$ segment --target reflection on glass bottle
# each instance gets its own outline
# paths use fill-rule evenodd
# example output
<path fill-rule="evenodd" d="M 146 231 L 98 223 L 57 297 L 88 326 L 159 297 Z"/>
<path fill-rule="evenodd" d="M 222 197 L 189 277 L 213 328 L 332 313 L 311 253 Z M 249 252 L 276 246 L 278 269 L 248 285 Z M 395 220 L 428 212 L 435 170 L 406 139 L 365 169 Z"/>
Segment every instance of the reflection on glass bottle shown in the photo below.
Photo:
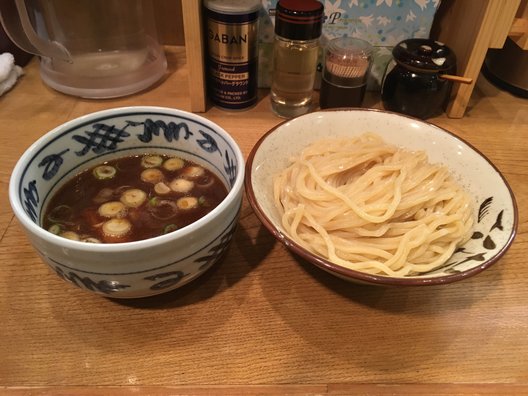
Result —
<path fill-rule="evenodd" d="M 321 34 L 322 24 L 323 6 L 320 2 L 313 0 L 302 1 L 302 7 L 298 6 L 301 2 L 292 0 L 280 0 L 277 6 L 275 26 L 275 35 L 273 61 L 273 72 L 271 90 L 271 97 L 272 109 L 277 115 L 289 118 L 305 113 L 310 110 L 312 102 L 313 88 L 316 72 L 319 49 L 319 38 Z"/>
<path fill-rule="evenodd" d="M 298 111 L 301 114 L 308 110 L 311 104 L 319 48 L 318 43 L 313 41 L 299 42 L 294 42 L 277 37 L 277 42 L 274 48 L 274 58 L 273 77 L 271 89 L 271 98 L 275 111 L 280 115 L 291 116 L 295 116 Z"/>

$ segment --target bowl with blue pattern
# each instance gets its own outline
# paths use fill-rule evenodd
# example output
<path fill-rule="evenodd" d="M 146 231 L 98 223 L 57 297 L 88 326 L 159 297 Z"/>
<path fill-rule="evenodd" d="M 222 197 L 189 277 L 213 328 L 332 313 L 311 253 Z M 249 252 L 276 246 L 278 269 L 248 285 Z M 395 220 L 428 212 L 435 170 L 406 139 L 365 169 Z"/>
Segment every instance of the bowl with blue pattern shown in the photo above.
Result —
<path fill-rule="evenodd" d="M 12 173 L 9 189 L 10 202 L 15 215 L 35 250 L 45 263 L 62 279 L 82 289 L 112 298 L 136 298 L 152 296 L 178 288 L 197 278 L 217 262 L 228 249 L 236 227 L 242 200 L 244 173 L 244 158 L 235 140 L 221 127 L 201 116 L 176 109 L 147 106 L 136 106 L 111 109 L 89 114 L 60 125 L 37 140 L 21 156 Z M 194 222 L 173 232 L 147 239 L 121 243 L 87 243 L 60 237 L 43 228 L 43 218 L 52 196 L 74 176 L 84 170 L 106 161 L 146 153 L 153 153 L 184 158 L 212 171 L 227 188 L 227 196 L 213 210 Z"/>

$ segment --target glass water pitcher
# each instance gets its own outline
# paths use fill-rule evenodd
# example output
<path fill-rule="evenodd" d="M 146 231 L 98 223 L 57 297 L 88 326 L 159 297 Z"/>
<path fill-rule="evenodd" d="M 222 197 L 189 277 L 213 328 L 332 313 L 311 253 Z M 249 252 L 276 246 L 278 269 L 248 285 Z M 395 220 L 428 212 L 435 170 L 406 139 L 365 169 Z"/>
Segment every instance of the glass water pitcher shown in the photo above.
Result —
<path fill-rule="evenodd" d="M 40 56 L 40 71 L 42 79 L 47 85 L 63 93 L 89 98 L 107 98 L 123 96 L 143 90 L 158 81 L 165 73 L 167 65 L 163 48 L 158 41 L 153 9 L 152 0 L 0 0 L 0 20 L 6 32 L 14 43 L 25 51 Z"/>

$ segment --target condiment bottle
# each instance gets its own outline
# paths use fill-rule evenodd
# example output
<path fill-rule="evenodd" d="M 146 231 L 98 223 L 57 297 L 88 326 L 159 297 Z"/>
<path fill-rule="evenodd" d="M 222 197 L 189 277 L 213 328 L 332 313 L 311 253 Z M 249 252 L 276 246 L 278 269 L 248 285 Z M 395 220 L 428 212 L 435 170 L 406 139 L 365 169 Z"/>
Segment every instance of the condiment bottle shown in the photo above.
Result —
<path fill-rule="evenodd" d="M 322 29 L 324 6 L 317 0 L 280 0 L 277 5 L 275 19 L 275 31 L 271 93 L 271 101 L 272 109 L 277 115 L 287 118 L 294 117 L 306 113 L 312 107 L 313 88 L 315 80 L 319 51 L 319 39 Z"/>
<path fill-rule="evenodd" d="M 240 110 L 248 108 L 256 104 L 258 91 L 258 21 L 261 4 L 260 0 L 204 0 L 206 22 L 207 56 L 206 60 L 208 97 L 218 107 L 231 110 Z"/>
<path fill-rule="evenodd" d="M 452 86 L 452 81 L 442 78 L 443 75 L 452 75 L 456 73 L 456 57 L 452 50 L 442 43 L 428 39 L 409 39 L 401 42 L 395 46 L 392 52 L 393 60 L 387 67 L 382 85 L 382 101 L 385 109 L 409 115 L 423 119 L 431 117 L 441 113 L 447 104 Z"/>
<path fill-rule="evenodd" d="M 323 69 L 320 92 L 320 109 L 340 107 L 361 107 L 364 98 L 368 77 L 372 62 L 372 54 L 373 48 L 368 42 L 360 39 L 349 37 L 340 37 L 329 41 L 325 47 L 324 54 Z"/>

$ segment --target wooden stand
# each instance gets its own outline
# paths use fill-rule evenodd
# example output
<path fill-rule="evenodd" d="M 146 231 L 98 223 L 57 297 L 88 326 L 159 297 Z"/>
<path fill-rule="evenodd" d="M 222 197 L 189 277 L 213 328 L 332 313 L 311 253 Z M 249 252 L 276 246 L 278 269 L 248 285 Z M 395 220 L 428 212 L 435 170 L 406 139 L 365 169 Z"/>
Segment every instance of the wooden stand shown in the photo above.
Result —
<path fill-rule="evenodd" d="M 517 13 L 510 30 L 509 37 L 521 48 L 528 51 L 528 0 L 521 0 L 521 4 L 518 9 Z"/>
<path fill-rule="evenodd" d="M 447 115 L 452 118 L 460 118 L 464 115 L 487 52 L 491 48 L 502 48 L 508 35 L 523 49 L 528 48 L 528 0 L 443 0 L 437 13 L 432 31 L 432 37 L 443 42 L 453 49 L 457 56 L 458 70 L 457 74 L 473 80 L 472 84 L 455 84 L 450 103 L 447 110 Z M 191 0 L 181 0 L 187 60 L 189 65 L 189 87 L 191 98 L 191 107 L 193 112 L 205 112 L 207 103 L 204 69 L 204 44 L 202 33 L 201 1 Z"/>
<path fill-rule="evenodd" d="M 518 9 L 521 4 L 520 0 L 449 0 L 443 2 L 440 10 L 436 17 L 432 34 L 438 39 L 453 49 L 457 56 L 458 74 L 473 80 L 472 84 L 455 84 L 450 103 L 447 110 L 447 115 L 452 118 L 460 118 L 464 115 L 487 52 L 489 48 L 502 48 L 509 34 Z"/>
<path fill-rule="evenodd" d="M 202 34 L 202 24 L 201 1 L 191 0 L 182 0 L 183 20 L 185 39 L 186 54 L 189 72 L 189 90 L 191 102 L 191 108 L 193 112 L 205 112 L 207 102 L 205 80 L 205 74 L 204 61 L 205 57 L 204 50 L 204 44 Z"/>

